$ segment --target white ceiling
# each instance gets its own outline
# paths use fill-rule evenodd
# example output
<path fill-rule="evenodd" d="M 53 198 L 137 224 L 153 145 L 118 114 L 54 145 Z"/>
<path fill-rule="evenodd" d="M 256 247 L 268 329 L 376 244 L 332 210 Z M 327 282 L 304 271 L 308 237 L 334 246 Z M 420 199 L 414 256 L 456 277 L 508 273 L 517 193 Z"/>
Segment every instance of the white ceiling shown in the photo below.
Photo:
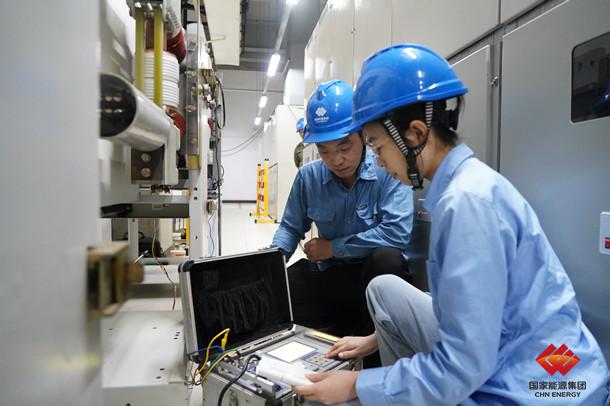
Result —
<path fill-rule="evenodd" d="M 241 19 L 240 10 L 240 0 L 204 0 L 205 9 L 209 26 L 210 37 L 214 54 L 216 64 L 239 66 L 240 62 L 240 41 L 241 37 L 240 30 Z"/>

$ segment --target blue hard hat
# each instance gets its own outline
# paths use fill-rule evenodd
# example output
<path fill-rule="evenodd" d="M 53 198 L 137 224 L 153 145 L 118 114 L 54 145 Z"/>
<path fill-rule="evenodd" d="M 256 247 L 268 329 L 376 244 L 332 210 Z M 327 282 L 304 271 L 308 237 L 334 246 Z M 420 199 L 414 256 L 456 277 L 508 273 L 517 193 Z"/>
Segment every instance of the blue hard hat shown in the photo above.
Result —
<path fill-rule="evenodd" d="M 352 121 L 352 100 L 353 92 L 351 86 L 344 81 L 334 80 L 319 85 L 309 98 L 306 109 L 306 118 L 308 130 L 304 136 L 304 142 L 309 143 L 319 143 L 337 140 L 346 137 L 352 132 L 357 130 L 350 129 Z"/>
<path fill-rule="evenodd" d="M 297 120 L 296 127 L 296 132 L 299 132 L 304 130 L 305 126 L 305 120 L 304 118 L 300 118 Z"/>
<path fill-rule="evenodd" d="M 307 136 L 308 138 L 309 132 L 309 125 L 305 124 L 304 128 L 303 129 L 303 138 L 304 140 Z"/>
<path fill-rule="evenodd" d="M 354 91 L 352 117 L 352 128 L 359 129 L 369 122 L 377 119 L 389 112 L 399 107 L 417 103 L 442 100 L 465 94 L 468 90 L 459 79 L 447 61 L 429 48 L 415 44 L 400 44 L 385 48 L 369 57 L 363 64 L 361 75 Z"/>

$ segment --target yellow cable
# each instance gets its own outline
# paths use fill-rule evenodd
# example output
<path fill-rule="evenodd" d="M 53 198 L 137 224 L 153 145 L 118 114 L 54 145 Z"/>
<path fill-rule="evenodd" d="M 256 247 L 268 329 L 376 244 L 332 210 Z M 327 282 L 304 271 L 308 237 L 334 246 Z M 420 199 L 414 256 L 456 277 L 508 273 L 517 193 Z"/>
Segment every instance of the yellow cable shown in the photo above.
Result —
<path fill-rule="evenodd" d="M 226 349 L 226 345 L 228 340 L 228 330 L 227 332 L 221 340 L 221 346 L 223 351 L 227 350 Z"/>
<path fill-rule="evenodd" d="M 199 375 L 204 368 L 207 363 L 209 359 L 209 353 L 212 345 L 217 338 L 224 334 L 226 336 L 222 339 L 226 344 L 226 340 L 231 329 L 227 328 L 226 328 L 219 333 L 211 339 L 208 345 L 206 352 L 206 356 L 201 368 L 197 370 L 195 376 Z M 226 349 L 224 348 L 226 347 L 222 346 L 223 350 Z"/>

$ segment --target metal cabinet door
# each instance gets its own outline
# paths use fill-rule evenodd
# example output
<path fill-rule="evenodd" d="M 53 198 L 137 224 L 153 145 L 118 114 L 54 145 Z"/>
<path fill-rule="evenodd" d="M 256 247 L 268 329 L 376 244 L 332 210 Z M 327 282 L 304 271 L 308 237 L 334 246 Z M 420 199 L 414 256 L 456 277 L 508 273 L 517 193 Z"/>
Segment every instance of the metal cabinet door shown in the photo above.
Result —
<path fill-rule="evenodd" d="M 328 80 L 339 79 L 353 85 L 353 55 L 354 44 L 353 35 L 354 13 L 353 0 L 331 0 L 326 5 L 305 49 L 304 73 L 305 79 L 305 95 L 307 99 L 319 84 Z"/>
<path fill-rule="evenodd" d="M 329 4 L 328 2 L 320 17 L 317 25 L 315 29 L 315 36 L 316 40 L 315 45 L 315 55 L 314 68 L 315 86 L 316 86 L 331 79 L 330 74 L 329 61 L 331 56 L 332 48 L 329 39 L 332 34 L 332 24 Z"/>
<path fill-rule="evenodd" d="M 487 45 L 453 64 L 454 69 L 469 91 L 465 96 L 465 105 L 458 124 L 458 130 L 460 137 L 475 153 L 476 157 L 493 167 L 496 167 L 496 156 L 490 123 L 491 103 L 490 86 L 491 78 L 490 55 L 490 46 Z"/>
<path fill-rule="evenodd" d="M 540 0 L 505 0 L 501 2 L 501 7 L 500 14 L 501 22 L 505 22 L 511 18 L 523 12 L 535 4 L 540 2 Z"/>
<path fill-rule="evenodd" d="M 90 3 L 61 0 L 34 4 L 25 2 L 1 3 L 0 24 L 3 31 L 0 79 L 2 138 L 0 150 L 2 196 L 0 200 L 0 247 L 2 282 L 0 286 L 0 365 L 0 405 L 102 405 L 100 334 L 99 319 L 88 317 L 87 272 L 87 247 L 100 240 L 99 227 L 101 176 L 98 167 L 99 116 L 100 28 L 107 27 L 110 6 L 103 2 Z M 64 30 L 57 30 L 57 21 L 50 17 L 59 13 L 70 26 Z"/>
<path fill-rule="evenodd" d="M 391 44 L 391 31 L 392 13 L 391 0 L 355 0 L 354 7 L 354 83 L 356 83 L 361 71 L 362 62 L 375 52 Z"/>
<path fill-rule="evenodd" d="M 410 0 L 392 0 L 392 43 L 400 43 L 404 42 L 419 43 L 430 47 L 443 56 L 447 57 L 483 35 L 498 24 L 499 0 L 436 0 L 432 1 Z"/>
<path fill-rule="evenodd" d="M 315 58 L 317 50 L 316 49 L 316 33 L 315 28 L 305 48 L 304 55 L 304 99 L 305 97 L 304 105 L 306 105 L 308 99 L 311 94 L 315 89 Z"/>
<path fill-rule="evenodd" d="M 332 49 L 330 59 L 330 79 L 336 79 L 343 80 L 352 85 L 354 84 L 353 76 L 354 40 L 353 34 L 354 18 L 354 5 L 353 0 L 330 0 L 330 18 L 332 22 L 331 35 L 328 39 L 331 43 Z"/>
<path fill-rule="evenodd" d="M 600 212 L 610 210 L 610 117 L 575 123 L 571 123 L 572 52 L 576 46 L 610 31 L 610 2 L 606 0 L 589 0 L 585 5 L 580 1 L 566 2 L 504 36 L 502 62 L 501 127 L 500 170 L 531 203 L 538 215 L 547 235 L 573 282 L 585 322 L 592 331 L 605 352 L 606 358 L 610 358 L 610 257 L 598 253 L 598 244 Z"/>

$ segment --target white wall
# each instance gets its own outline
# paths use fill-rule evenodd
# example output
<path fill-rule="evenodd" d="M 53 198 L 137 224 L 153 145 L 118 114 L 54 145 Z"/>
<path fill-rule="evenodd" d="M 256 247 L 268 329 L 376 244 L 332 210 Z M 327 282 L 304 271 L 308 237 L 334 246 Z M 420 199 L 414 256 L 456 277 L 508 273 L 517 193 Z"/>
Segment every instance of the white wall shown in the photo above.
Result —
<path fill-rule="evenodd" d="M 254 201 L 256 198 L 256 173 L 257 163 L 260 163 L 258 145 L 260 140 L 256 139 L 253 143 L 243 150 L 233 155 L 223 153 L 222 162 L 224 169 L 224 179 L 222 187 L 222 200 L 247 200 Z M 244 142 L 249 138 L 245 137 L 227 137 L 223 139 L 222 150 L 227 150 Z"/>
<path fill-rule="evenodd" d="M 285 81 L 284 90 L 283 105 L 296 105 L 303 106 L 305 97 L 304 92 L 304 73 L 303 69 L 289 69 Z"/>
<path fill-rule="evenodd" d="M 278 105 L 272 117 L 259 145 L 261 151 L 260 155 L 268 159 L 270 167 L 277 164 L 276 168 L 277 174 L 273 182 L 270 178 L 269 185 L 269 214 L 278 221 L 282 218 L 285 205 L 295 177 L 298 170 L 294 163 L 294 152 L 295 148 L 301 139 L 295 131 L 296 123 L 298 119 L 303 117 L 303 106 L 296 106 Z"/>
<path fill-rule="evenodd" d="M 256 133 L 258 129 L 254 127 L 254 121 L 258 108 L 258 104 L 264 84 L 265 72 L 226 70 L 223 72 L 223 84 L 225 96 L 226 116 L 226 125 L 222 132 L 221 157 L 224 170 L 224 179 L 222 187 L 222 200 L 255 200 L 256 178 L 256 164 L 262 162 L 263 157 L 258 154 L 258 145 L 261 135 L 257 136 L 256 140 L 241 151 L 237 152 L 232 148 L 244 142 Z M 281 76 L 272 81 L 269 86 L 267 107 L 263 110 L 261 125 L 273 111 L 276 105 L 282 101 L 283 95 L 283 80 Z"/>

